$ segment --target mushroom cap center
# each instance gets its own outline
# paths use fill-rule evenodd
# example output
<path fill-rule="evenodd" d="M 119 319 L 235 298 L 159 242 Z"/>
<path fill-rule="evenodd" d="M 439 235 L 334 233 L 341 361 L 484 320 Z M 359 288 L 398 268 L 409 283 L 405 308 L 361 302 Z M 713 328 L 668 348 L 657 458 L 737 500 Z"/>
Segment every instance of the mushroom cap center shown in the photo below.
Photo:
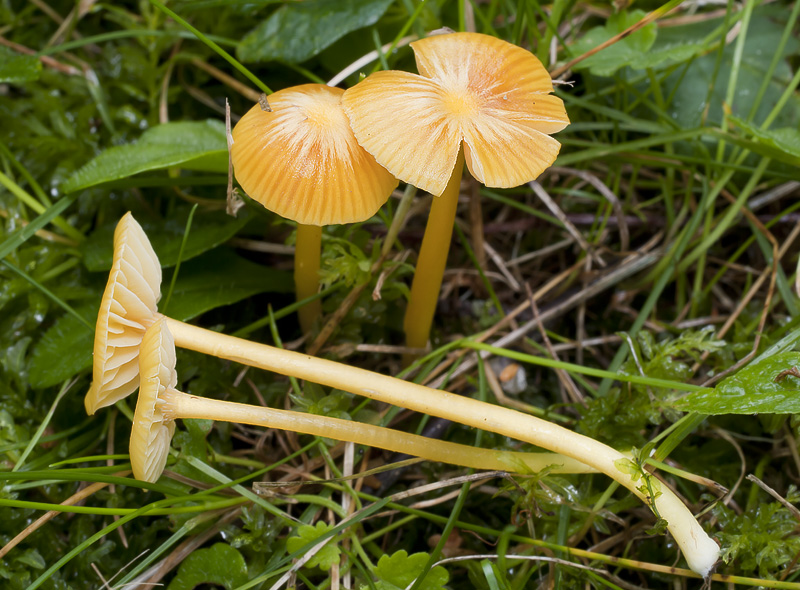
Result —
<path fill-rule="evenodd" d="M 311 146 L 317 146 L 330 157 L 349 160 L 348 139 L 351 135 L 349 122 L 340 104 L 340 93 L 321 91 L 310 93 L 287 91 L 273 107 L 277 117 L 278 124 L 275 130 L 275 139 L 279 138 L 294 150 L 301 152 Z M 311 154 L 302 154 L 312 161 Z"/>
<path fill-rule="evenodd" d="M 469 88 L 459 88 L 446 91 L 444 98 L 445 108 L 451 116 L 461 119 L 471 119 L 477 116 L 486 102 Z"/>

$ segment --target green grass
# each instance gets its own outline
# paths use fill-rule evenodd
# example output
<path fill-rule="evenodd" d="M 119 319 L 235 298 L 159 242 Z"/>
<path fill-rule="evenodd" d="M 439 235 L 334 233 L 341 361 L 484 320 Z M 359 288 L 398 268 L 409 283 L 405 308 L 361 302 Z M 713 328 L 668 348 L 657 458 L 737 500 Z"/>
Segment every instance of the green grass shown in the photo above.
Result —
<path fill-rule="evenodd" d="M 86 419 L 82 399 L 91 379 L 91 327 L 106 277 L 114 224 L 129 209 L 149 230 L 171 281 L 164 289 L 170 312 L 208 328 L 288 347 L 301 346 L 291 282 L 291 257 L 274 245 L 292 244 L 293 226 L 247 199 L 237 221 L 226 216 L 225 99 L 236 119 L 253 105 L 226 79 L 196 65 L 199 59 L 259 93 L 331 78 L 363 55 L 378 51 L 340 86 L 383 68 L 414 70 L 413 53 L 402 39 L 445 26 L 493 34 L 531 49 L 553 72 L 658 9 L 658 20 L 571 68 L 557 89 L 571 118 L 555 168 L 538 180 L 591 250 L 564 241 L 571 234 L 529 185 L 505 190 L 470 186 L 464 192 L 429 354 L 404 371 L 401 365 L 402 313 L 425 221 L 419 191 L 406 224 L 393 223 L 396 200 L 366 223 L 325 229 L 323 310 L 329 318 L 346 302 L 350 305 L 320 353 L 357 366 L 402 376 L 495 403 L 509 403 L 626 451 L 641 465 L 651 464 L 684 497 L 723 550 L 717 578 L 740 587 L 800 588 L 796 562 L 800 541 L 793 515 L 774 495 L 796 504 L 799 391 L 791 376 L 775 384 L 775 359 L 793 359 L 798 346 L 798 188 L 792 188 L 800 158 L 799 2 L 690 6 L 676 2 L 635 5 L 614 16 L 607 2 L 359 0 L 352 14 L 330 0 L 266 3 L 175 0 L 169 3 L 99 3 L 81 15 L 73 2 L 17 2 L 0 5 L 0 36 L 24 51 L 0 50 L 0 547 L 51 509 L 55 515 L 0 558 L 0 586 L 14 590 L 89 588 L 108 586 L 158 582 L 173 590 L 205 582 L 230 589 L 266 589 L 296 573 L 299 587 L 327 589 L 335 576 L 357 588 L 395 589 L 410 571 L 417 590 L 449 588 L 698 588 L 670 540 L 644 532 L 656 522 L 638 500 L 603 476 L 471 474 L 461 468 L 423 462 L 390 466 L 398 458 L 357 446 L 345 469 L 346 448 L 330 441 L 198 420 L 179 424 L 166 473 L 155 485 L 126 476 L 132 401 Z M 467 444 L 503 449 L 522 448 L 518 442 L 366 402 L 353 396 L 181 351 L 178 357 L 180 386 L 189 393 L 382 423 Z M 508 381 L 516 363 L 527 379 L 516 394 L 497 389 Z M 297 562 L 324 541 L 319 558 L 332 570 Z M 371 271 L 391 224 L 391 247 L 376 273 Z M 78 505 L 60 505 L 90 484 L 98 484 Z M 531 311 L 525 283 L 534 291 L 543 330 Z M 776 494 L 739 475 L 752 473 Z M 294 24 L 270 32 L 269 19 Z M 372 298 L 379 277 L 382 297 Z"/>

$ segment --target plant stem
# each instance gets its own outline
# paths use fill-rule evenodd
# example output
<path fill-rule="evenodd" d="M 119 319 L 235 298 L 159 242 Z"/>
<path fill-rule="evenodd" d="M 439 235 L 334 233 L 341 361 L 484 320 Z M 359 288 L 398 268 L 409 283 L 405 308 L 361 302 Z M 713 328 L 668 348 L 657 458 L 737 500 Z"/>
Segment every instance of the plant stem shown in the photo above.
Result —
<path fill-rule="evenodd" d="M 450 245 L 457 207 L 461 179 L 464 162 L 463 148 L 459 153 L 453 172 L 443 193 L 439 197 L 434 197 L 413 279 L 409 301 L 406 311 L 404 322 L 407 346 L 414 348 L 426 348 L 439 294 Z"/>
<path fill-rule="evenodd" d="M 573 458 L 604 473 L 627 488 L 648 505 L 654 504 L 655 510 L 668 522 L 668 526 L 691 568 L 702 575 L 708 574 L 719 554 L 719 547 L 705 532 L 689 510 L 667 486 L 662 484 L 659 497 L 651 498 L 637 488 L 642 484 L 618 467 L 619 462 L 630 462 L 625 455 L 597 441 L 530 415 L 361 369 L 295 352 L 278 349 L 209 331 L 167 318 L 166 322 L 177 346 L 339 389 L 430 415 L 452 420 L 470 426 L 512 437 Z"/>
<path fill-rule="evenodd" d="M 307 225 L 298 223 L 295 253 L 295 262 L 294 275 L 297 300 L 302 300 L 317 294 L 319 287 L 319 277 L 322 230 L 321 226 Z M 313 326 L 315 320 L 322 315 L 321 300 L 317 299 L 301 307 L 298 311 L 299 321 L 303 333 L 308 333 Z"/>
<path fill-rule="evenodd" d="M 582 463 L 571 458 L 549 453 L 529 453 L 491 450 L 442 441 L 374 425 L 318 415 L 237 403 L 194 396 L 176 390 L 168 389 L 158 397 L 164 401 L 163 408 L 165 418 L 194 418 L 246 424 L 296 432 L 366 445 L 415 456 L 429 460 L 486 470 L 498 470 L 522 473 L 537 472 L 553 464 L 555 473 L 586 473 L 595 471 Z"/>

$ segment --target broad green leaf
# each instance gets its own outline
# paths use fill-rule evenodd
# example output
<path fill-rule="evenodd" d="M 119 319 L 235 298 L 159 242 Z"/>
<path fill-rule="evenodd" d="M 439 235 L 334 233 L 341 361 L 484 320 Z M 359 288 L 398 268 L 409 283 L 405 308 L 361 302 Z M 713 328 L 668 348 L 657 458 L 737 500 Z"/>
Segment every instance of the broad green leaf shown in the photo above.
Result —
<path fill-rule="evenodd" d="M 409 556 L 405 550 L 401 550 L 391 555 L 383 555 L 379 560 L 374 572 L 379 579 L 375 586 L 380 590 L 402 590 L 408 587 L 421 573 L 429 558 L 428 553 L 417 553 Z M 418 586 L 419 590 L 442 590 L 448 581 L 449 575 L 446 569 L 440 566 L 435 566 L 428 573 L 422 583 Z M 362 585 L 361 590 L 368 588 L 366 585 Z"/>
<path fill-rule="evenodd" d="M 224 125 L 221 121 L 208 120 L 195 122 L 178 122 L 162 124 L 145 131 L 137 142 L 107 149 L 74 173 L 61 187 L 65 193 L 81 190 L 107 182 L 121 179 L 141 172 L 177 166 L 206 172 L 227 173 L 228 167 L 227 148 Z"/>
<path fill-rule="evenodd" d="M 655 41 L 647 51 L 635 56 L 629 64 L 631 68 L 638 70 L 649 68 L 666 67 L 675 64 L 685 62 L 704 51 L 705 47 L 703 31 L 687 27 L 668 27 L 659 29 Z"/>
<path fill-rule="evenodd" d="M 678 409 L 712 415 L 772 413 L 777 414 L 800 413 L 800 379 L 791 375 L 780 376 L 783 372 L 800 365 L 800 352 L 784 352 L 747 366 L 735 374 L 723 380 L 712 390 L 694 393 L 677 401 L 674 405 Z"/>
<path fill-rule="evenodd" d="M 33 350 L 28 368 L 30 386 L 34 388 L 42 388 L 56 385 L 91 366 L 94 333 L 72 315 L 66 314 L 60 317 L 45 333 Z M 91 322 L 96 318 L 100 301 L 98 296 L 97 302 L 77 307 L 76 312 Z"/>
<path fill-rule="evenodd" d="M 757 126 L 735 117 L 730 117 L 731 122 L 752 137 L 752 141 L 746 141 L 747 148 L 756 153 L 796 166 L 800 166 L 800 132 L 795 128 L 787 127 L 771 130 L 762 130 Z"/>
<path fill-rule="evenodd" d="M 169 584 L 168 590 L 192 590 L 201 584 L 220 585 L 229 590 L 244 584 L 248 579 L 246 562 L 240 552 L 229 545 L 224 543 L 217 543 L 209 548 L 196 550 L 183 560 L 177 574 Z"/>
<path fill-rule="evenodd" d="M 20 54 L 6 47 L 0 46 L 0 83 L 19 83 L 33 81 L 37 80 L 41 74 L 42 66 L 40 59 L 34 56 Z"/>
<path fill-rule="evenodd" d="M 183 261 L 189 260 L 223 243 L 235 235 L 250 220 L 250 214 L 245 210 L 241 210 L 237 218 L 230 217 L 221 211 L 199 211 L 194 215 L 190 231 L 183 254 Z M 178 210 L 170 218 L 153 220 L 137 215 L 137 220 L 141 225 L 149 238 L 163 268 L 174 266 L 177 262 L 190 208 L 186 207 Z M 115 220 L 102 226 L 90 235 L 81 247 L 84 257 L 84 264 L 90 271 L 103 271 L 111 269 L 113 256 L 113 235 L 118 221 Z"/>
<path fill-rule="evenodd" d="M 181 266 L 180 273 L 169 306 L 169 316 L 185 321 L 212 309 L 237 302 L 257 294 L 266 292 L 279 293 L 290 293 L 295 289 L 291 272 L 277 270 L 254 263 L 238 256 L 228 249 L 217 249 L 200 258 L 191 261 Z"/>
<path fill-rule="evenodd" d="M 394 0 L 307 0 L 302 2 L 293 2 L 285 4 L 246 35 L 238 47 L 237 56 L 242 62 L 270 61 L 275 60 L 291 63 L 300 63 L 314 56 L 349 32 L 375 24 Z"/>
<path fill-rule="evenodd" d="M 650 23 L 641 29 L 593 55 L 576 65 L 574 69 L 589 69 L 592 74 L 599 76 L 611 77 L 619 68 L 630 65 L 647 53 L 656 40 L 657 30 L 655 23 Z M 612 15 L 603 27 L 596 27 L 587 32 L 572 48 L 573 54 L 578 56 L 596 47 L 640 21 L 647 14 L 639 9 L 628 12 L 622 12 Z"/>
<path fill-rule="evenodd" d="M 172 444 L 174 448 L 180 449 L 183 455 L 201 458 L 202 460 L 206 460 L 208 448 L 206 438 L 213 425 L 213 421 L 205 419 L 184 419 L 182 422 L 183 428 L 176 431 Z"/>
<path fill-rule="evenodd" d="M 289 292 L 293 290 L 293 281 L 290 273 L 267 268 L 239 257 L 229 250 L 220 249 L 182 265 L 169 308 L 169 316 L 184 322 L 216 307 L 228 305 L 262 292 Z M 94 333 L 71 315 L 65 313 L 50 327 L 33 350 L 28 368 L 30 385 L 36 389 L 58 384 L 91 366 Z M 78 313 L 93 322 L 96 317 L 100 298 L 99 294 L 95 303 L 77 308 Z"/>
<path fill-rule="evenodd" d="M 733 65 L 735 44 L 730 44 L 723 51 L 722 60 L 717 73 L 717 52 L 696 58 L 685 70 L 681 68 L 666 78 L 662 86 L 665 95 L 674 95 L 668 111 L 674 120 L 681 128 L 688 129 L 698 127 L 705 121 L 710 125 L 717 124 L 722 120 L 729 78 Z M 737 79 L 733 100 L 729 106 L 734 116 L 745 117 L 751 112 L 759 88 L 774 56 L 776 43 L 782 34 L 783 24 L 762 15 L 754 15 L 749 27 Z M 769 82 L 764 97 L 757 106 L 754 121 L 758 123 L 764 120 L 777 103 L 794 72 L 787 59 L 780 59 Z M 800 99 L 792 95 L 773 123 L 773 127 L 796 127 L 800 121 Z M 786 58 L 800 51 L 800 41 L 790 37 L 782 57 Z M 709 29 L 720 24 L 720 19 L 705 24 Z M 714 79 L 717 75 L 709 101 L 709 82 Z"/>
<path fill-rule="evenodd" d="M 46 562 L 37 549 L 32 548 L 24 551 L 15 557 L 15 561 L 28 565 L 35 569 L 43 569 L 47 566 Z"/>
<path fill-rule="evenodd" d="M 287 550 L 291 553 L 316 540 L 331 530 L 333 526 L 321 521 L 317 521 L 316 526 L 307 525 L 303 525 L 298 528 L 298 535 L 287 539 Z M 334 538 L 330 539 L 328 543 L 323 547 L 306 563 L 306 567 L 311 568 L 319 566 L 322 570 L 327 571 L 336 563 L 338 563 L 341 552 Z"/>

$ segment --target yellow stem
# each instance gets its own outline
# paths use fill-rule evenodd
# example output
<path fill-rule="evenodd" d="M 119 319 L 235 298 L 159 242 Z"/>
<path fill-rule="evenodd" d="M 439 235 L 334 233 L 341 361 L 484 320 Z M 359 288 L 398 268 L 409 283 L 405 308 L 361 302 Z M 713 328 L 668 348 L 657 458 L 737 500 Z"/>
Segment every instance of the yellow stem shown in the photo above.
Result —
<path fill-rule="evenodd" d="M 329 386 L 412 410 L 443 418 L 531 443 L 545 449 L 571 457 L 604 473 L 627 488 L 648 505 L 654 504 L 659 513 L 668 523 L 668 527 L 682 551 L 691 569 L 705 576 L 717 560 L 720 548 L 706 533 L 683 502 L 664 484 L 654 483 L 659 489 L 655 499 L 647 496 L 647 489 L 639 490 L 643 483 L 640 474 L 625 468 L 631 462 L 625 455 L 597 441 L 541 419 L 513 410 L 346 365 L 209 331 L 167 318 L 167 325 L 174 337 L 176 346 Z"/>
<path fill-rule="evenodd" d="M 404 321 L 407 346 L 414 348 L 426 348 L 440 290 L 450 245 L 458 201 L 460 184 L 464 162 L 463 148 L 459 153 L 453 173 L 443 193 L 439 197 L 434 197 L 418 259 Z"/>
<path fill-rule="evenodd" d="M 331 438 L 408 454 L 428 460 L 487 470 L 499 470 L 520 473 L 536 472 L 552 465 L 555 473 L 587 473 L 595 470 L 571 458 L 551 453 L 529 453 L 491 450 L 437 440 L 378 426 L 312 414 L 282 410 L 199 397 L 173 390 L 168 390 L 158 397 L 166 403 L 162 406 L 166 417 L 207 419 L 260 426 Z"/>
<path fill-rule="evenodd" d="M 296 244 L 294 276 L 297 300 L 302 300 L 317 294 L 319 287 L 319 277 L 322 229 L 320 226 L 308 225 L 298 223 Z M 308 333 L 316 320 L 321 316 L 321 301 L 318 299 L 305 305 L 298 310 L 299 321 L 303 333 Z"/>

